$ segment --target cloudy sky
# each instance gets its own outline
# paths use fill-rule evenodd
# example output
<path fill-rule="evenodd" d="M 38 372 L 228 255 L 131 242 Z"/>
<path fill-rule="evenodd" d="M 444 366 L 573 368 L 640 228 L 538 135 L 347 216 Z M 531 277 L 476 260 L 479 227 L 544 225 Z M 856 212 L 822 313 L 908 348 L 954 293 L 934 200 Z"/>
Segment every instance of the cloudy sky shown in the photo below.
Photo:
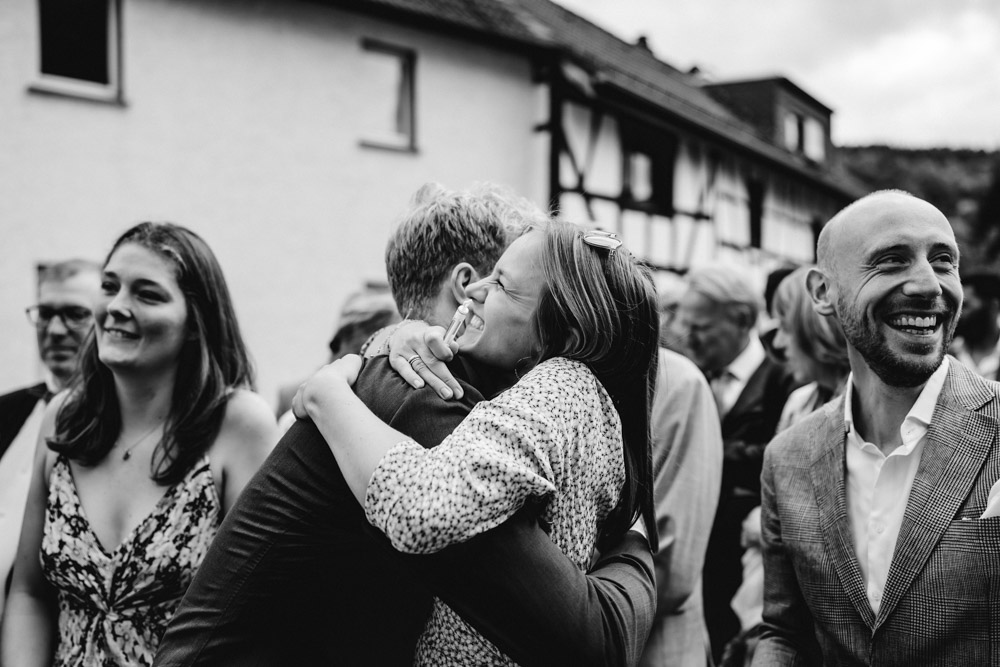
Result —
<path fill-rule="evenodd" d="M 695 65 L 717 81 L 784 75 L 834 111 L 834 142 L 847 145 L 881 143 L 907 147 L 959 147 L 1000 149 L 1000 0 L 556 0 L 563 5 L 629 42 L 644 34 L 657 57 L 683 70 Z"/>

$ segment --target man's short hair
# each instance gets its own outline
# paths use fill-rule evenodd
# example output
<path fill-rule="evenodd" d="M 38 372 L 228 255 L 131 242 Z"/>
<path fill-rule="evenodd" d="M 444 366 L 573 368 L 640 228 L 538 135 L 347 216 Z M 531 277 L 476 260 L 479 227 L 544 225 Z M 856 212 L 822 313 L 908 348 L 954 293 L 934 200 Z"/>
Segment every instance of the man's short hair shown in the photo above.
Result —
<path fill-rule="evenodd" d="M 100 264 L 94 261 L 83 259 L 76 258 L 52 263 L 38 263 L 37 268 L 37 286 L 49 282 L 63 282 L 82 272 L 93 272 L 99 274 L 102 268 Z"/>
<path fill-rule="evenodd" d="M 387 286 L 369 286 L 349 296 L 342 307 L 336 331 L 328 345 L 332 355 L 360 352 L 360 346 L 366 338 L 380 329 L 400 320 L 395 303 Z M 347 350 L 344 345 L 351 345 Z M 353 345 L 357 340 L 357 347 Z"/>
<path fill-rule="evenodd" d="M 400 313 L 406 317 L 426 318 L 442 284 L 457 263 L 467 262 L 481 275 L 486 275 L 512 240 L 521 234 L 527 225 L 544 221 L 548 217 L 536 206 L 506 188 L 492 184 L 477 184 L 467 191 L 451 191 L 436 183 L 429 183 L 420 188 L 414 197 L 412 207 L 399 223 L 387 245 L 385 259 L 389 285 Z"/>
<path fill-rule="evenodd" d="M 752 327 L 756 322 L 762 306 L 762 297 L 753 287 L 753 282 L 745 273 L 727 265 L 711 265 L 694 270 L 688 276 L 688 289 L 720 307 L 730 319 L 746 318 L 746 325 Z"/>

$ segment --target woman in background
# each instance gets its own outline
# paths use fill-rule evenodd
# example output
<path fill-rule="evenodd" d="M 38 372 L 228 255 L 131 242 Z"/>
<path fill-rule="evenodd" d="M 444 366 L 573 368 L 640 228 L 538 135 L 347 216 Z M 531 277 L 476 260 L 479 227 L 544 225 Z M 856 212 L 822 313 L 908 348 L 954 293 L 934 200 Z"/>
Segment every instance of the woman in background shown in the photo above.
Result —
<path fill-rule="evenodd" d="M 779 325 L 772 344 L 784 353 L 786 364 L 797 380 L 806 384 L 792 392 L 787 400 L 776 433 L 786 429 L 842 392 L 850 370 L 846 342 L 841 326 L 835 318 L 824 316 L 815 312 L 806 283 L 809 267 L 800 267 L 790 274 L 780 283 L 775 293 L 772 308 L 772 315 Z"/>
<path fill-rule="evenodd" d="M 146 222 L 129 229 L 114 245 L 103 267 L 102 297 L 95 314 L 95 330 L 82 354 L 79 375 L 71 387 L 53 400 L 45 415 L 2 635 L 2 663 L 9 667 L 28 665 L 150 665 L 161 635 L 207 549 L 224 514 L 277 440 L 276 423 L 266 403 L 251 391 L 252 371 L 222 271 L 213 253 L 200 237 L 181 226 Z"/>

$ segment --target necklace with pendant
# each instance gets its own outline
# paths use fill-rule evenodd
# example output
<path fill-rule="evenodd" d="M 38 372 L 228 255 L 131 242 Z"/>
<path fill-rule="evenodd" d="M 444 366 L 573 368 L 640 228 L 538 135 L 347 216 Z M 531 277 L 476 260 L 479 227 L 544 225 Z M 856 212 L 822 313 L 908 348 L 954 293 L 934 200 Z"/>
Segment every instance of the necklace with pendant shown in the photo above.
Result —
<path fill-rule="evenodd" d="M 129 447 L 125 449 L 122 455 L 122 460 L 126 461 L 130 459 L 133 449 L 144 441 L 158 429 L 163 425 L 161 424 L 156 424 L 155 426 L 144 434 L 137 440 L 132 443 Z"/>

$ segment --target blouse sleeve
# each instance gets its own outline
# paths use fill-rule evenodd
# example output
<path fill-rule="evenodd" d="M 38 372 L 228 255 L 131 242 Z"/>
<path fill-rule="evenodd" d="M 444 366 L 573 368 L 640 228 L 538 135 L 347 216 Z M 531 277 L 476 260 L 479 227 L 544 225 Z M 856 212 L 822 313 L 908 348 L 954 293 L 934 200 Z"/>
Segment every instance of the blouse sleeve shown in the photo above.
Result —
<path fill-rule="evenodd" d="M 479 403 L 457 429 L 436 448 L 427 450 L 410 441 L 398 444 L 387 453 L 374 472 L 367 489 L 366 512 L 370 522 L 384 532 L 397 550 L 409 553 L 432 553 L 498 526 L 519 510 L 527 498 L 545 496 L 555 491 L 553 467 L 559 467 L 568 436 L 563 420 L 565 398 L 577 392 L 565 391 L 539 366 L 506 392 L 492 400 Z"/>

